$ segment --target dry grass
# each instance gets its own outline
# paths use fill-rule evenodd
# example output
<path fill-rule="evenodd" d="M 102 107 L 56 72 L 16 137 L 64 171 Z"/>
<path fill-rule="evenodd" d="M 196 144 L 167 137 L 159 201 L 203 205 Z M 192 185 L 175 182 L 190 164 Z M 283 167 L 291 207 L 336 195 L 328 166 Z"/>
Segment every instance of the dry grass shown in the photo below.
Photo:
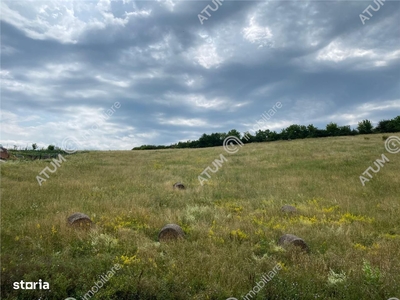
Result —
<path fill-rule="evenodd" d="M 370 135 L 367 141 L 363 136 L 285 141 L 244 145 L 236 154 L 226 154 L 222 148 L 139 151 L 91 152 L 69 156 L 41 187 L 34 178 L 49 162 L 8 162 L 1 165 L 1 215 L 2 269 L 1 286 L 3 299 L 63 299 L 69 296 L 79 299 L 94 285 L 94 281 L 118 262 L 124 267 L 95 294 L 97 299 L 222 299 L 234 296 L 240 300 L 253 288 L 263 274 L 270 272 L 279 261 L 284 267 L 253 299 L 386 299 L 400 296 L 400 260 L 399 256 L 400 240 L 400 154 L 390 154 L 385 151 L 381 135 Z M 308 254 L 285 250 L 277 245 L 278 238 L 285 233 L 295 234 L 306 241 L 312 251 Z M 186 233 L 186 240 L 159 244 L 157 237 L 160 229 L 167 223 L 178 223 Z M 79 231 L 69 228 L 66 223 L 67 216 L 75 212 L 86 213 L 97 226 L 93 231 Z M 359 177 L 383 152 L 390 159 L 364 188 Z M 204 186 L 199 185 L 198 175 L 222 153 L 228 159 Z M 51 291 L 29 290 L 13 290 L 14 281 L 36 281 L 40 279 L 50 283 Z M 279 210 L 286 203 L 299 209 L 297 214 L 285 214 Z M 175 182 L 184 182 L 186 190 L 172 189 Z M 342 280 L 335 280 L 335 274 L 346 273 Z"/>

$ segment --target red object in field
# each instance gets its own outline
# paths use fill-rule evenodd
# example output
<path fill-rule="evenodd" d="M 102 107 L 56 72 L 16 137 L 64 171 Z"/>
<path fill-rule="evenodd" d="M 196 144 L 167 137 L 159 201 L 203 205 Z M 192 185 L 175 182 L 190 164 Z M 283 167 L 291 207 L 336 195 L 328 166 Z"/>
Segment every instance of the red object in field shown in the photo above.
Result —
<path fill-rule="evenodd" d="M 5 160 L 9 158 L 10 156 L 6 148 L 3 148 L 1 145 L 0 148 L 0 159 L 4 159 Z"/>

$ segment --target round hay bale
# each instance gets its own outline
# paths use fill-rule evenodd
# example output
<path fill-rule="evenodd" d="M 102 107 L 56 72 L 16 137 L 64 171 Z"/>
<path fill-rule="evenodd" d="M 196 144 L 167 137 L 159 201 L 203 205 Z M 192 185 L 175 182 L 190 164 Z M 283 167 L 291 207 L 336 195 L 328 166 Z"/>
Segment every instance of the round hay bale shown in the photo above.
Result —
<path fill-rule="evenodd" d="M 179 225 L 173 224 L 168 224 L 164 226 L 159 233 L 158 236 L 159 241 L 163 241 L 174 240 L 182 238 L 184 238 L 185 235 L 182 229 Z"/>
<path fill-rule="evenodd" d="M 293 213 L 297 212 L 297 211 L 296 207 L 289 205 L 284 205 L 283 207 L 282 205 L 281 211 L 287 213 Z"/>
<path fill-rule="evenodd" d="M 89 228 L 91 227 L 93 223 L 89 217 L 85 214 L 78 212 L 79 213 L 75 213 L 69 216 L 67 220 L 69 225 L 78 228 Z"/>
<path fill-rule="evenodd" d="M 178 182 L 173 185 L 174 190 L 175 188 L 180 189 L 185 189 L 185 187 L 182 183 Z"/>
<path fill-rule="evenodd" d="M 308 246 L 303 239 L 291 234 L 286 234 L 280 237 L 278 244 L 283 247 L 284 247 L 288 245 L 293 245 L 299 247 L 303 250 L 307 252 L 309 252 L 310 251 Z"/>

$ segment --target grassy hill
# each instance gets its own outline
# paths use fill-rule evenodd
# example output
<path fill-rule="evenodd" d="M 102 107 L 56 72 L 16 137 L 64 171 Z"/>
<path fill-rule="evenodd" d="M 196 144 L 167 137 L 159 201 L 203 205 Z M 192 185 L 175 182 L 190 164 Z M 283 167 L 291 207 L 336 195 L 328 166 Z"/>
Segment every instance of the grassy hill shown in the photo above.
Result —
<path fill-rule="evenodd" d="M 199 149 L 95 152 L 72 154 L 39 186 L 36 177 L 46 167 L 52 168 L 49 161 L 11 161 L 1 164 L 1 282 L 2 299 L 63 299 L 70 297 L 81 299 L 116 263 L 122 267 L 91 298 L 96 299 L 226 299 L 233 296 L 239 299 L 375 299 L 400 298 L 400 153 L 392 154 L 385 150 L 381 134 L 362 136 L 312 139 L 247 144 L 234 154 L 227 154 L 222 147 Z M 186 233 L 185 240 L 159 244 L 157 236 L 160 229 L 167 223 L 178 223 Z M 77 230 L 67 226 L 66 218 L 75 211 L 87 214 L 97 224 L 93 230 Z M 286 232 L 304 238 L 310 249 L 310 254 L 292 248 L 281 248 L 277 242 Z M 363 186 L 358 177 L 383 154 L 390 160 Z M 49 283 L 50 290 L 13 290 L 13 283 L 21 280 L 35 282 L 40 279 Z M 202 187 L 198 177 L 221 153 L 227 159 Z M 273 270 L 277 263 L 282 267 L 269 282 L 249 296 L 263 276 Z M 298 213 L 284 214 L 280 208 L 286 204 L 296 206 Z M 175 191 L 171 186 L 178 181 L 183 182 L 187 188 Z"/>

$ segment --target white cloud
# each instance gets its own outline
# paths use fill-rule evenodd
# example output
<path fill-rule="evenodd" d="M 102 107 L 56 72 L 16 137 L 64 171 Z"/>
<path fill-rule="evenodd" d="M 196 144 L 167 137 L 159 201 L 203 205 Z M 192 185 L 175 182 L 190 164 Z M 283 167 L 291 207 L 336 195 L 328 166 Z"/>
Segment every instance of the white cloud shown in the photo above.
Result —
<path fill-rule="evenodd" d="M 367 112 L 376 111 L 389 110 L 400 111 L 400 99 L 396 99 L 398 100 L 390 100 L 368 103 L 364 103 L 357 108 L 361 111 Z"/>
<path fill-rule="evenodd" d="M 168 0 L 157 0 L 157 2 L 160 2 L 163 6 L 167 7 L 169 11 L 173 12 L 175 7 L 179 2 L 180 1 Z"/>
<path fill-rule="evenodd" d="M 165 119 L 161 118 L 159 119 L 159 123 L 163 125 L 183 126 L 196 127 L 203 127 L 210 124 L 205 120 L 204 120 L 197 118 L 191 118 L 191 119 L 175 117 L 176 118 Z"/>
<path fill-rule="evenodd" d="M 192 60 L 194 59 L 198 64 L 207 69 L 209 69 L 212 67 L 217 67 L 224 62 L 224 58 L 219 55 L 218 52 L 217 47 L 213 44 L 204 44 L 206 45 L 201 45 L 195 49 L 190 49 L 186 56 L 187 60 Z"/>
<path fill-rule="evenodd" d="M 400 58 L 400 50 L 387 51 L 380 49 L 371 49 L 353 48 L 353 47 L 344 45 L 344 42 L 338 41 L 333 41 L 328 45 L 324 48 L 318 52 L 316 59 L 319 61 L 332 61 L 338 63 L 349 59 L 360 58 L 365 58 L 366 60 L 362 61 L 358 67 L 361 68 L 366 68 L 386 66 L 392 61 Z"/>
<path fill-rule="evenodd" d="M 54 79 L 67 78 L 71 78 L 76 75 L 71 73 L 79 72 L 84 70 L 84 65 L 79 63 L 63 63 L 61 64 L 49 63 L 45 65 L 39 70 L 35 69 L 30 70 L 26 73 L 27 77 L 33 80 L 38 79 Z"/>
<path fill-rule="evenodd" d="M 381 119 L 377 119 L 378 112 L 385 112 L 400 111 L 400 99 L 394 100 L 381 100 L 377 99 L 360 105 L 355 105 L 351 110 L 351 112 L 347 111 L 336 113 L 326 114 L 325 110 L 325 117 L 318 117 L 311 120 L 314 122 L 319 122 L 321 121 L 325 124 L 332 122 L 342 125 L 347 124 L 356 127 L 359 122 L 365 119 L 368 119 L 374 122 L 375 126 Z"/>
<path fill-rule="evenodd" d="M 128 12 L 126 12 L 126 10 L 124 15 L 128 17 L 133 16 L 143 16 L 147 17 L 151 15 L 152 11 L 152 10 L 148 9 L 150 10 L 143 10 Z"/>
<path fill-rule="evenodd" d="M 129 22 L 129 18 L 139 16 L 149 16 L 151 12 L 147 10 L 125 12 L 124 18 L 119 18 L 115 16 L 111 10 L 111 0 L 87 1 L 74 1 L 50 0 L 45 2 L 35 1 L 20 1 L 23 5 L 10 1 L 1 1 L 0 6 L 2 13 L 0 19 L 11 24 L 24 32 L 28 37 L 41 40 L 50 39 L 54 39 L 64 43 L 77 43 L 84 33 L 93 29 L 103 29 L 107 26 L 123 27 Z"/>
<path fill-rule="evenodd" d="M 257 24 L 254 16 L 251 16 L 249 22 L 249 26 L 243 28 L 242 33 L 243 37 L 250 42 L 254 44 L 258 44 L 260 49 L 261 48 L 268 45 L 268 46 L 272 46 L 273 44 L 272 39 L 273 35 L 269 27 L 262 27 Z"/>
<path fill-rule="evenodd" d="M 1 110 L 2 128 L 2 144 L 11 146 L 16 145 L 19 147 L 31 147 L 31 143 L 37 143 L 39 147 L 46 147 L 50 144 L 60 147 L 64 147 L 63 142 L 66 138 L 70 137 L 77 142 L 79 149 L 91 149 L 95 150 L 116 149 L 130 149 L 135 145 L 139 145 L 145 142 L 146 137 L 142 137 L 136 134 L 134 127 L 130 126 L 121 127 L 112 119 L 118 115 L 118 108 L 113 115 L 107 117 L 105 113 L 108 107 L 95 109 L 88 107 L 69 107 L 65 109 L 65 113 L 56 117 L 49 115 L 31 115 L 23 118 L 19 115 L 8 111 Z"/>
<path fill-rule="evenodd" d="M 349 58 L 362 57 L 366 56 L 369 57 L 375 55 L 373 50 L 362 50 L 364 49 L 346 47 L 342 46 L 340 42 L 334 41 L 327 46 L 318 53 L 317 60 L 324 60 L 338 62 L 345 60 Z"/>
<path fill-rule="evenodd" d="M 96 75 L 95 77 L 98 81 L 110 84 L 116 86 L 125 88 L 130 86 L 130 81 L 117 80 L 111 79 L 107 79 L 105 78 L 101 75 Z"/>
<path fill-rule="evenodd" d="M 203 95 L 199 94 L 181 94 L 170 92 L 164 96 L 166 100 L 157 100 L 157 104 L 158 103 L 170 106 L 175 106 L 180 107 L 185 106 L 197 109 L 207 110 L 226 111 L 233 111 L 237 108 L 241 107 L 249 103 L 248 101 L 243 101 L 237 103 L 233 101 L 226 97 L 219 97 L 207 98 Z"/>
<path fill-rule="evenodd" d="M 64 96 L 68 98 L 79 98 L 77 99 L 84 98 L 82 99 L 94 98 L 103 97 L 108 95 L 110 94 L 105 91 L 101 90 L 89 89 L 80 89 L 82 90 L 68 91 L 64 92 Z"/>

